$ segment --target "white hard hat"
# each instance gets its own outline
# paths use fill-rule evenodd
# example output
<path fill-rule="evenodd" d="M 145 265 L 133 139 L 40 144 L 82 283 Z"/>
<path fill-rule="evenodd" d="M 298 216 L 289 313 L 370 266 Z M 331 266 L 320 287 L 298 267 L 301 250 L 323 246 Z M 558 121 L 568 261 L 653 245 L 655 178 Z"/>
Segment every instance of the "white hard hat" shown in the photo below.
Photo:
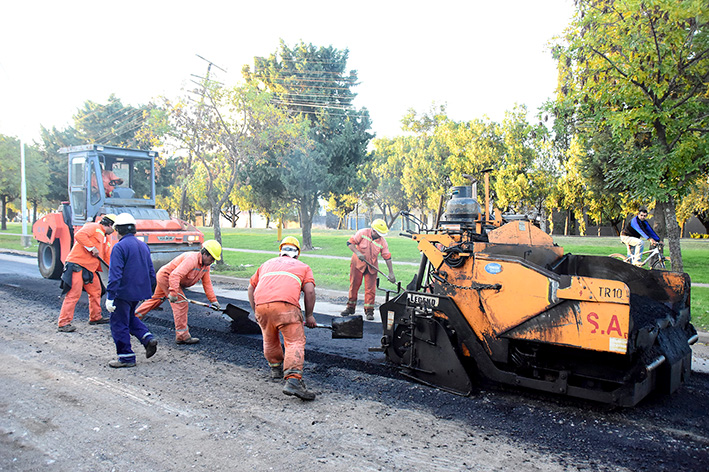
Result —
<path fill-rule="evenodd" d="M 120 213 L 115 219 L 114 225 L 114 229 L 116 226 L 129 225 L 136 225 L 136 221 L 135 219 L 131 214 L 127 213 Z"/>

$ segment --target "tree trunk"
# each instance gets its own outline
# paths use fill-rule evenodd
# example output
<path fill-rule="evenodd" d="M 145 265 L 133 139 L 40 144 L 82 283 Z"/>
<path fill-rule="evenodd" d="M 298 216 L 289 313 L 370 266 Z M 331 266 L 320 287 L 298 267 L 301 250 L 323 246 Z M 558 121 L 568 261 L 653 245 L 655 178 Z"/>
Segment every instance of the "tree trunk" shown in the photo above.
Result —
<path fill-rule="evenodd" d="M 664 239 L 668 236 L 667 231 L 668 224 L 666 218 L 666 208 L 668 205 L 668 203 L 662 202 L 657 202 L 655 208 L 653 212 L 653 229 L 657 234 L 660 238 Z"/>
<path fill-rule="evenodd" d="M 5 230 L 7 230 L 6 209 L 6 196 L 3 195 L 1 199 L 1 213 L 2 211 L 0 229 L 4 231 Z"/>
<path fill-rule="evenodd" d="M 270 224 L 270 216 L 268 216 L 267 215 L 266 220 L 265 228 L 268 229 Z"/>
<path fill-rule="evenodd" d="M 248 228 L 251 229 L 252 227 L 252 218 L 253 210 L 250 209 L 248 212 Z"/>
<path fill-rule="evenodd" d="M 669 242 L 670 256 L 673 271 L 683 272 L 683 264 L 681 252 L 680 237 L 680 228 L 676 216 L 676 203 L 673 197 L 670 197 L 669 201 L 664 206 L 664 213 L 665 225 L 667 233 L 667 238 Z"/>
<path fill-rule="evenodd" d="M 303 242 L 301 247 L 305 250 L 312 250 L 312 224 L 314 215 L 318 204 L 316 196 L 314 202 L 308 201 L 302 201 L 300 207 L 300 214 Z"/>

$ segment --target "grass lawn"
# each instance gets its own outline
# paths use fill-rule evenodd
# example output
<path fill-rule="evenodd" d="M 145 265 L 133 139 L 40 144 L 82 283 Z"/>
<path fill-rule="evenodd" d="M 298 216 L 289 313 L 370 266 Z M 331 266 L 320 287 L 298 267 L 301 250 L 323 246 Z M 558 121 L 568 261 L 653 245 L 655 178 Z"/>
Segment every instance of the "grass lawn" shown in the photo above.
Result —
<path fill-rule="evenodd" d="M 222 228 L 222 241 L 225 248 L 270 251 L 266 254 L 223 251 L 226 264 L 214 267 L 215 273 L 244 278 L 249 278 L 264 261 L 276 255 L 278 247 L 278 234 L 276 230 Z M 349 261 L 345 260 L 310 257 L 314 255 L 338 256 L 348 258 L 352 255 L 345 243 L 353 232 L 348 230 L 331 230 L 313 229 L 312 238 L 315 249 L 302 254 L 301 259 L 312 267 L 319 287 L 334 290 L 347 290 L 349 283 Z M 555 236 L 554 241 L 568 253 L 590 255 L 607 255 L 624 252 L 625 248 L 616 237 L 603 237 Z M 408 284 L 417 273 L 418 267 L 414 265 L 396 264 L 400 262 L 419 263 L 420 257 L 415 241 L 392 232 L 386 239 L 393 256 L 396 277 L 404 285 Z M 709 284 L 709 240 L 682 239 L 682 253 L 685 271 L 689 273 L 693 282 Z M 709 288 L 695 286 L 692 290 L 692 317 L 694 325 L 704 330 L 709 330 Z M 23 247 L 20 240 L 21 227 L 20 223 L 9 223 L 7 232 L 15 235 L 0 234 L 0 247 L 37 252 L 36 240 L 28 249 Z M 300 229 L 282 230 L 281 237 L 295 236 L 302 241 Z M 213 229 L 201 227 L 207 239 L 213 238 Z M 381 277 L 382 288 L 395 288 Z M 386 265 L 380 261 L 380 268 L 386 273 Z"/>

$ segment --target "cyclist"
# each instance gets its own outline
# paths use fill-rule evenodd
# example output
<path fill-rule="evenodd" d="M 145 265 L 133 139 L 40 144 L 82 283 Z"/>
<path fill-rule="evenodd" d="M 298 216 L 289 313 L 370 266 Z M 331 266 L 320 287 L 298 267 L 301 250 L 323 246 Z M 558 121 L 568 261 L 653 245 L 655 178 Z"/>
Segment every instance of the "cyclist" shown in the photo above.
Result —
<path fill-rule="evenodd" d="M 651 226 L 646 220 L 648 213 L 647 207 L 642 206 L 638 211 L 637 215 L 630 220 L 625 226 L 621 232 L 621 240 L 628 248 L 629 253 L 632 253 L 633 257 L 632 261 L 634 265 L 639 266 L 643 265 L 641 259 L 644 248 L 644 239 L 650 240 L 653 245 L 660 243 L 661 239 L 654 231 Z"/>

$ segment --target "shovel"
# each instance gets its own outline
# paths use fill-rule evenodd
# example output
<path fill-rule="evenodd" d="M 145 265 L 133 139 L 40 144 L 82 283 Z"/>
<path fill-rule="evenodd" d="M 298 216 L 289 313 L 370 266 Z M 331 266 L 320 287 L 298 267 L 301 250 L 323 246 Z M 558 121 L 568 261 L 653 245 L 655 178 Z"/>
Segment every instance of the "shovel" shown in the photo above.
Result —
<path fill-rule="evenodd" d="M 358 339 L 363 338 L 363 319 L 361 315 L 354 315 L 333 319 L 332 321 L 332 325 L 330 326 L 323 324 L 316 324 L 316 328 L 321 328 L 330 329 L 332 332 L 332 339 Z"/>
<path fill-rule="evenodd" d="M 386 274 L 377 267 L 374 265 L 365 260 L 364 262 L 370 267 L 380 273 L 385 279 L 391 283 L 396 283 L 394 282 L 390 282 L 388 278 L 388 275 Z"/>
<path fill-rule="evenodd" d="M 260 326 L 249 318 L 249 312 L 230 303 L 223 309 L 217 309 L 209 304 L 185 298 L 186 301 L 193 304 L 209 308 L 213 310 L 222 312 L 224 318 L 232 322 L 231 331 L 243 334 L 261 334 Z"/>

